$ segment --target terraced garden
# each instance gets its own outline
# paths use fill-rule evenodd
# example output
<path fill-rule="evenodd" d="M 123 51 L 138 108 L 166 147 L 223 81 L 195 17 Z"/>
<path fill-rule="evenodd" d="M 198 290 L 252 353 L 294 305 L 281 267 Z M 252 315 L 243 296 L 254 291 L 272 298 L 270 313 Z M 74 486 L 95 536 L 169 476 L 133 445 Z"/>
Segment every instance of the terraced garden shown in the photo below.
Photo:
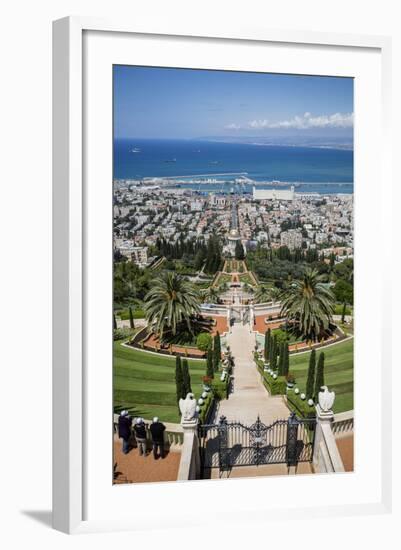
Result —
<path fill-rule="evenodd" d="M 122 409 L 127 409 L 132 416 L 141 416 L 148 419 L 158 415 L 162 421 L 171 422 L 180 422 L 176 400 L 175 371 L 175 357 L 161 356 L 122 346 L 122 342 L 117 340 L 114 344 L 113 387 L 114 406 L 117 413 Z M 192 389 L 198 399 L 202 391 L 202 383 L 201 378 L 205 373 L 205 361 L 188 360 Z"/>
<path fill-rule="evenodd" d="M 353 337 L 352 339 L 330 346 L 323 350 L 325 354 L 325 383 L 330 389 L 335 391 L 336 395 L 334 406 L 334 412 L 337 413 L 353 409 Z M 308 366 L 310 353 L 302 353 L 301 355 L 290 355 L 290 372 L 293 373 L 296 379 L 296 386 L 303 392 L 305 391 Z M 321 350 L 316 350 L 316 356 L 318 357 Z"/>

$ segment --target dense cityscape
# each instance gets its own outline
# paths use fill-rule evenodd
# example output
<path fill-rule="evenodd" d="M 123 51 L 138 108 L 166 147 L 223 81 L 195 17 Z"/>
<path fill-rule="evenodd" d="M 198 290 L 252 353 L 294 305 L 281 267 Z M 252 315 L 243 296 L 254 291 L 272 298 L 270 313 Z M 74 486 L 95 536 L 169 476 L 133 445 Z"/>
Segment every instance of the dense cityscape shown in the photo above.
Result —
<path fill-rule="evenodd" d="M 167 187 L 151 187 L 134 185 L 129 182 L 116 182 L 114 196 L 114 248 L 116 253 L 126 257 L 142 268 L 152 264 L 158 252 L 158 244 L 162 240 L 173 245 L 189 242 L 202 242 L 206 244 L 212 235 L 218 236 L 222 244 L 222 253 L 235 256 L 235 248 L 230 233 L 233 206 L 238 212 L 238 235 L 244 254 L 260 249 L 276 251 L 277 257 L 284 260 L 296 257 L 299 262 L 305 257 L 326 259 L 335 263 L 353 257 L 353 194 L 335 195 L 305 194 L 283 191 L 259 190 L 252 195 L 203 194 L 192 190 L 184 190 Z"/>

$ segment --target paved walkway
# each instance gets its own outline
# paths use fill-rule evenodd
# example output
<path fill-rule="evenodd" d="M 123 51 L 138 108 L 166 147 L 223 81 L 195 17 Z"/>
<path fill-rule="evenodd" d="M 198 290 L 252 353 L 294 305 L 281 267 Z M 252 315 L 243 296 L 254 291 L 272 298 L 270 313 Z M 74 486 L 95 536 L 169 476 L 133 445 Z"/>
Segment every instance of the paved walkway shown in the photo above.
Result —
<path fill-rule="evenodd" d="M 255 466 L 247 466 L 235 467 L 228 471 L 220 472 L 218 468 L 215 468 L 208 472 L 211 479 L 242 478 L 244 477 L 249 478 L 255 477 L 295 475 L 306 474 L 313 474 L 310 462 L 305 462 L 303 463 L 299 463 L 297 467 L 292 467 L 288 468 L 286 464 L 275 464 Z"/>
<path fill-rule="evenodd" d="M 227 342 L 231 349 L 235 363 L 233 375 L 233 390 L 228 399 L 221 402 L 217 415 L 225 415 L 228 420 L 239 421 L 245 424 L 252 424 L 259 415 L 262 422 L 268 425 L 278 419 L 286 419 L 289 415 L 289 410 L 281 396 L 270 396 L 266 390 L 253 360 L 253 354 L 255 342 L 255 335 L 249 331 L 249 324 L 243 325 L 239 323 L 233 326 L 231 333 L 227 335 Z"/>

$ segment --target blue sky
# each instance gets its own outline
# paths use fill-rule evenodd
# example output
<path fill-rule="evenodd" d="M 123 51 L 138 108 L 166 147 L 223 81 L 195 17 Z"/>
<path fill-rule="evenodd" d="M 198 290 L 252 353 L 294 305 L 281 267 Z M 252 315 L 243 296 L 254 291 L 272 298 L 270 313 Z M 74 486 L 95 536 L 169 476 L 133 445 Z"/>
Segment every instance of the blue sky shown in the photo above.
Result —
<path fill-rule="evenodd" d="M 351 138 L 353 131 L 353 80 L 348 78 L 299 76 L 270 74 L 122 66 L 114 66 L 114 137 L 161 138 L 194 138 L 210 136 L 227 136 L 235 138 L 243 136 L 287 137 L 291 136 L 320 137 L 327 139 L 340 137 Z"/>

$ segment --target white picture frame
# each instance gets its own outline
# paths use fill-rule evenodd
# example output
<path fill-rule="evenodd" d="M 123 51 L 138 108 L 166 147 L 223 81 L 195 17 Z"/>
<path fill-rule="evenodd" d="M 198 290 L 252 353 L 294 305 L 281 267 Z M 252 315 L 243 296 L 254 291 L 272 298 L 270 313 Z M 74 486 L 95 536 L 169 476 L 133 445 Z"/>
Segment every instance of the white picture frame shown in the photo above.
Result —
<path fill-rule="evenodd" d="M 144 36 L 148 38 L 175 37 L 189 44 L 196 42 L 197 46 L 218 40 L 233 44 L 279 44 L 312 49 L 316 47 L 339 48 L 346 53 L 360 50 L 373 51 L 380 57 L 381 71 L 381 113 L 379 122 L 381 150 L 380 171 L 381 184 L 391 195 L 391 170 L 389 154 L 389 141 L 391 82 L 391 40 L 386 37 L 363 36 L 263 29 L 200 29 L 183 27 L 179 24 L 158 28 L 149 28 L 140 24 L 123 21 L 109 21 L 83 17 L 69 17 L 54 22 L 53 45 L 53 324 L 53 527 L 67 533 L 138 528 L 138 522 L 127 516 L 119 519 L 100 516 L 88 519 L 86 512 L 88 496 L 84 494 L 88 467 L 84 457 L 87 446 L 88 425 L 85 398 L 87 390 L 85 296 L 88 290 L 85 277 L 88 223 L 94 223 L 85 216 L 84 155 L 83 123 L 85 114 L 83 61 L 85 53 L 84 33 L 108 33 L 111 40 L 116 36 Z M 369 501 L 337 503 L 333 505 L 328 501 L 314 507 L 279 507 L 276 512 L 270 509 L 269 518 L 284 512 L 287 517 L 318 514 L 340 515 L 372 512 L 383 513 L 390 510 L 391 482 L 390 451 L 390 426 L 382 421 L 380 443 L 380 498 Z M 390 419 L 391 399 L 388 390 L 391 386 L 391 357 L 382 335 L 380 341 L 380 368 L 388 383 L 380 387 L 381 403 L 381 417 Z M 188 498 L 196 489 L 189 483 L 176 490 Z M 381 210 L 381 232 L 389 228 L 385 213 Z M 230 521 L 240 521 L 240 511 L 230 510 Z M 250 490 L 255 490 L 255 485 L 245 480 L 240 481 L 242 487 L 249 483 Z M 384 289 L 387 282 L 383 274 L 379 286 Z M 254 514 L 256 520 L 261 521 L 263 511 L 260 507 L 260 514 Z M 141 495 L 150 490 L 149 486 L 141 486 Z M 140 524 L 142 529 L 151 526 L 145 521 Z M 383 261 L 385 266 L 390 267 L 387 255 Z M 382 306 L 389 308 L 390 297 Z M 103 427 L 106 432 L 111 429 L 111 424 Z M 164 490 L 159 483 L 158 491 Z M 179 509 L 176 501 L 173 507 Z"/>

